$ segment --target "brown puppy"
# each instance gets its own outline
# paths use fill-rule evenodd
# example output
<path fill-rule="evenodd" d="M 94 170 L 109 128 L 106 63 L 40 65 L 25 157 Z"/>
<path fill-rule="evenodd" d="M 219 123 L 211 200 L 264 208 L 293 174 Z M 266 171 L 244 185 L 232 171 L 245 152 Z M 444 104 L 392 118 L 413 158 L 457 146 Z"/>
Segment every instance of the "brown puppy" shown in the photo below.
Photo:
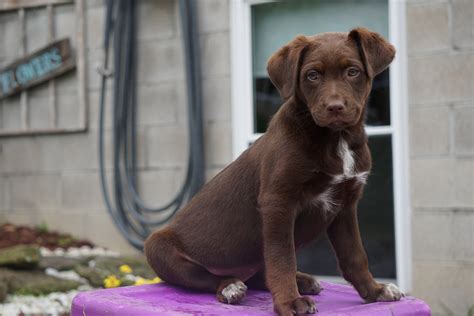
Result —
<path fill-rule="evenodd" d="M 246 285 L 269 289 L 273 297 L 275 311 L 282 315 L 297 313 L 313 313 L 317 310 L 313 300 L 301 294 L 317 294 L 322 289 L 312 276 L 296 271 L 295 251 L 326 232 L 335 251 L 342 274 L 367 302 L 399 300 L 402 294 L 394 285 L 377 284 L 368 269 L 367 258 L 361 241 L 357 220 L 357 205 L 372 163 L 363 124 L 365 105 L 370 91 L 373 77 L 385 69 L 394 57 L 395 49 L 379 35 L 364 29 L 356 29 L 348 33 L 327 33 L 309 37 L 299 36 L 275 53 L 268 62 L 268 72 L 272 81 L 279 90 L 285 102 L 272 120 L 265 135 L 208 183 L 202 189 L 178 214 L 168 226 L 152 234 L 145 243 L 145 252 L 149 263 L 159 276 L 169 283 L 206 291 L 216 291 L 218 300 L 225 303 L 238 303 L 245 295 Z"/>

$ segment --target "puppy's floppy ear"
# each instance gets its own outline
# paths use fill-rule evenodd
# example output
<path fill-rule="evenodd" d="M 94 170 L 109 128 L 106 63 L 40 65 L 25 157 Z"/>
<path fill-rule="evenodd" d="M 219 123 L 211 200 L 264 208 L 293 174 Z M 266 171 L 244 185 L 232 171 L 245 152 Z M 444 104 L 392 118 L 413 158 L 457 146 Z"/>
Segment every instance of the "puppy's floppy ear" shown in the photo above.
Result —
<path fill-rule="evenodd" d="M 284 46 L 271 56 L 267 64 L 267 69 L 270 79 L 279 91 L 279 92 L 284 101 L 288 99 L 294 94 L 298 94 L 298 90 L 299 74 L 303 58 L 309 42 L 305 36 L 300 35 Z"/>
<path fill-rule="evenodd" d="M 395 48 L 380 35 L 378 33 L 372 32 L 364 28 L 355 28 L 349 34 L 349 38 L 356 42 L 360 54 L 366 68 L 367 74 L 372 78 L 387 68 L 392 61 L 395 55 Z"/>

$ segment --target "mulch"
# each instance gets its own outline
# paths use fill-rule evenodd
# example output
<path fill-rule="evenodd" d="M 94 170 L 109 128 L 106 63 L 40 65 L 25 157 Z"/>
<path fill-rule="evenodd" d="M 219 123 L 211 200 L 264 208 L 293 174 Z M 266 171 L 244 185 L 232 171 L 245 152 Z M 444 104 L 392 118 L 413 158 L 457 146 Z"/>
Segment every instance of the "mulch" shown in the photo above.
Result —
<path fill-rule="evenodd" d="M 77 239 L 69 234 L 65 234 L 40 228 L 34 228 L 26 226 L 19 226 L 8 223 L 0 226 L 0 249 L 22 244 L 35 245 L 47 248 L 51 250 L 59 248 L 66 249 L 73 247 L 80 247 L 84 246 L 95 247 L 90 241 Z"/>

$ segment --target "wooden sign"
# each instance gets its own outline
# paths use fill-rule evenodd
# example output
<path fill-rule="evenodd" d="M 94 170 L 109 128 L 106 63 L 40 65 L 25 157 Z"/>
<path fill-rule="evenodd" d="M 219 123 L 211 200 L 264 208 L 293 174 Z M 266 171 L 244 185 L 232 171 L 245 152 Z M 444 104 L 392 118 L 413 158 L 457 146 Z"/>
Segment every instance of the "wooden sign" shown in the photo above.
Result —
<path fill-rule="evenodd" d="M 75 68 L 76 64 L 71 48 L 69 39 L 63 39 L 54 42 L 43 48 L 14 62 L 0 71 L 0 100 L 52 79 L 65 73 Z"/>

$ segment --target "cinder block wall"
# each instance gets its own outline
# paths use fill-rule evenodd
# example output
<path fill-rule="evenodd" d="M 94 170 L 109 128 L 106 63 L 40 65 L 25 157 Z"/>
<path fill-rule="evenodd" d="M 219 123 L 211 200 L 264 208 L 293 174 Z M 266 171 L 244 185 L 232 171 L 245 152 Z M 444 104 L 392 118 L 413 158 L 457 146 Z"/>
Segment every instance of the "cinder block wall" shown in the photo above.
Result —
<path fill-rule="evenodd" d="M 89 129 L 87 133 L 11 138 L 0 138 L 0 222 L 8 221 L 34 225 L 46 222 L 49 228 L 73 233 L 77 236 L 87 238 L 101 245 L 129 253 L 134 251 L 125 241 L 114 226 L 105 209 L 100 189 L 98 170 L 97 136 L 100 78 L 95 70 L 101 50 L 105 9 L 102 1 L 86 1 L 87 54 L 89 114 Z M 139 68 L 138 100 L 139 104 L 139 174 L 143 197 L 151 205 L 160 205 L 167 201 L 178 189 L 183 181 L 187 154 L 187 149 L 185 76 L 178 2 L 173 0 L 139 0 L 138 58 Z M 231 150 L 229 16 L 227 0 L 198 0 L 201 50 L 202 54 L 206 172 L 208 179 L 231 160 Z M 0 62 L 4 65 L 17 57 L 19 41 L 15 21 L 16 15 L 2 18 L 0 30 Z M 4 100 L 0 120 L 4 126 L 11 124 L 20 104 L 5 105 L 19 101 Z M 31 91 L 29 101 L 31 108 L 37 109 L 44 97 L 47 86 Z M 30 21 L 29 37 L 37 40 L 34 30 L 47 30 L 47 20 L 36 18 Z M 60 34 L 67 28 L 74 28 L 74 16 L 56 19 L 56 29 Z M 62 89 L 60 78 L 57 91 L 58 100 L 74 100 L 69 89 Z M 46 39 L 38 39 L 37 45 L 27 45 L 28 52 L 46 43 Z M 108 120 L 106 138 L 110 142 L 110 128 L 112 123 Z M 64 113 L 67 104 L 59 101 L 58 108 Z M 111 158 L 111 146 L 107 146 L 107 158 Z M 56 13 L 61 13 L 65 8 L 57 7 Z M 72 110 L 77 104 L 69 101 Z"/>
<path fill-rule="evenodd" d="M 474 305 L 474 50 L 474 0 L 429 1 L 409 1 L 407 8 L 409 100 L 411 168 L 411 197 L 413 213 L 413 293 L 428 302 L 435 315 L 467 315 L 468 308 Z"/>
<path fill-rule="evenodd" d="M 449 308 L 454 315 L 466 315 L 468 307 L 474 304 L 474 74 L 473 0 L 408 0 L 407 8 L 411 177 L 413 220 L 413 293 L 427 301 L 436 315 L 449 315 Z M 33 224 L 47 222 L 50 228 L 64 230 L 124 252 L 133 252 L 116 230 L 104 208 L 99 187 L 97 161 L 97 134 L 99 79 L 95 71 L 101 45 L 104 9 L 101 1 L 86 1 L 88 88 L 90 129 L 87 133 L 71 135 L 6 138 L 0 138 L 0 221 Z M 183 178 L 187 141 L 183 59 L 177 0 L 140 0 L 139 61 L 139 151 L 140 180 L 144 198 L 152 204 L 159 204 L 177 190 Z M 231 160 L 231 139 L 229 21 L 228 0 L 199 0 L 203 77 L 207 177 L 211 177 Z M 1 28 L 0 62 L 4 64 L 15 57 L 5 54 L 7 44 L 10 49 L 18 49 L 15 27 Z M 58 19 L 59 27 L 70 28 L 70 18 Z M 41 95 L 32 94 L 31 101 L 41 105 Z M 67 98 L 68 89 L 58 90 L 59 97 Z M 3 124 L 11 124 L 3 111 Z"/>

